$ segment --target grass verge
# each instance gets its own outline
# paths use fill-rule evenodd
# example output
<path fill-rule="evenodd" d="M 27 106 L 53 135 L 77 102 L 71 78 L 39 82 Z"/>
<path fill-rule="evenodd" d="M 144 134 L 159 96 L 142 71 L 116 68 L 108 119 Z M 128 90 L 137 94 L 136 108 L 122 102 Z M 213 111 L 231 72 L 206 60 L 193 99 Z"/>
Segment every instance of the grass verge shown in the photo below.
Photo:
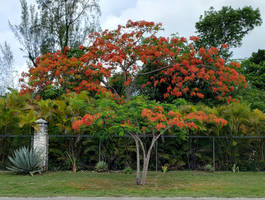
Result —
<path fill-rule="evenodd" d="M 230 172 L 220 172 L 210 173 L 194 171 L 177 171 L 175 172 L 169 172 L 165 174 L 153 172 L 148 173 L 147 182 L 145 186 L 137 186 L 135 183 L 135 174 L 109 173 L 100 174 L 89 172 L 79 172 L 75 174 L 71 172 L 48 172 L 41 175 L 30 176 L 16 175 L 9 173 L 0 173 L 0 196 L 11 197 L 24 197 L 28 196 L 33 197 L 72 196 L 136 196 L 150 197 L 154 196 L 165 197 L 179 196 L 200 197 L 208 197 L 212 196 L 219 197 L 265 197 L 265 172 L 242 172 L 234 174 Z"/>

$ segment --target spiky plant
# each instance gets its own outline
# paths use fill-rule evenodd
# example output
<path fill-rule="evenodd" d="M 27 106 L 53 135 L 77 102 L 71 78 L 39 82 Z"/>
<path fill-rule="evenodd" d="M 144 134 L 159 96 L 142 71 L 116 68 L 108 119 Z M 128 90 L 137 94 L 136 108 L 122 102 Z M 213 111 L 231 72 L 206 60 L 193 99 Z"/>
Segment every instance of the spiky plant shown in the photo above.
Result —
<path fill-rule="evenodd" d="M 14 151 L 13 155 L 8 157 L 12 165 L 6 168 L 12 172 L 24 174 L 29 174 L 33 176 L 33 174 L 37 172 L 40 173 L 41 173 L 42 169 L 41 164 L 42 166 L 42 161 L 40 157 L 40 154 L 33 149 L 32 149 L 25 147 L 21 147 L 21 148 Z"/>
<path fill-rule="evenodd" d="M 75 152 L 65 152 L 66 155 L 68 159 L 72 166 L 72 170 L 75 174 L 77 171 L 77 159 L 74 153 Z"/>
<path fill-rule="evenodd" d="M 96 172 L 104 172 L 108 171 L 108 167 L 106 162 L 102 161 L 100 161 L 96 164 L 95 168 Z"/>

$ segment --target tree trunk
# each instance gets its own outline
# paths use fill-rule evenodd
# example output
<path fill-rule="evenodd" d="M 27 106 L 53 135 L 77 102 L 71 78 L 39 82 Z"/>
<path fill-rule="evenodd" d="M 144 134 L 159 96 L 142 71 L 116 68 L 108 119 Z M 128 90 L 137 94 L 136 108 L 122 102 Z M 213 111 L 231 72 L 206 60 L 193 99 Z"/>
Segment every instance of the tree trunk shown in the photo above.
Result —
<path fill-rule="evenodd" d="M 146 178 L 148 171 L 149 164 L 150 160 L 151 153 L 153 148 L 156 141 L 159 137 L 160 136 L 156 137 L 154 136 L 152 139 L 152 141 L 147 153 L 144 157 L 143 169 L 142 174 L 141 181 L 141 185 L 145 185 Z"/>
<path fill-rule="evenodd" d="M 153 136 L 152 141 L 147 153 L 144 145 L 140 137 L 131 133 L 129 133 L 131 137 L 135 140 L 136 145 L 137 163 L 136 181 L 136 184 L 139 185 L 144 185 L 145 183 L 148 170 L 151 153 L 155 143 L 159 138 L 167 129 L 165 131 L 156 136 L 154 133 Z M 143 154 L 143 164 L 142 175 L 141 177 L 140 162 L 140 147 L 141 147 Z"/>
<path fill-rule="evenodd" d="M 136 184 L 139 185 L 141 184 L 140 173 L 140 155 L 139 142 L 136 140 L 135 139 L 136 147 L 137 160 L 137 164 L 136 179 Z"/>
<path fill-rule="evenodd" d="M 146 178 L 148 170 L 150 158 L 145 158 L 144 161 L 142 174 L 141 181 L 141 185 L 145 185 Z"/>
<path fill-rule="evenodd" d="M 75 174 L 77 171 L 77 169 L 76 162 L 74 161 L 72 169 L 72 170 Z"/>

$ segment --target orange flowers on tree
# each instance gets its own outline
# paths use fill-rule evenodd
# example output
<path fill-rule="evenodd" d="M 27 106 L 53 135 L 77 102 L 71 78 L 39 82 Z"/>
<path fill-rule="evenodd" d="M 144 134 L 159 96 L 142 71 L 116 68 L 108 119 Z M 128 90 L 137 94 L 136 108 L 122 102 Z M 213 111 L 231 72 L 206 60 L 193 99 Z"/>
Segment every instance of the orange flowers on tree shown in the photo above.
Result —
<path fill-rule="evenodd" d="M 198 51 L 193 47 L 195 42 L 199 41 L 198 37 L 192 36 L 189 41 L 185 38 L 174 35 L 171 37 L 159 37 L 155 35 L 162 29 L 162 25 L 153 22 L 139 21 L 128 21 L 125 26 L 119 25 L 117 29 L 112 31 L 106 30 L 100 33 L 93 33 L 89 36 L 90 40 L 90 45 L 86 47 L 82 46 L 78 49 L 66 48 L 64 52 L 48 53 L 37 58 L 35 67 L 30 68 L 29 72 L 24 74 L 22 81 L 24 83 L 21 93 L 30 92 L 41 94 L 50 86 L 60 89 L 64 92 L 74 91 L 78 93 L 84 90 L 91 91 L 92 95 L 101 92 L 110 92 L 115 96 L 119 98 L 125 96 L 127 101 L 136 93 L 140 93 L 148 95 L 154 93 L 153 97 L 157 100 L 169 100 L 180 97 L 194 101 L 198 101 L 212 99 L 216 101 L 234 101 L 233 95 L 238 88 L 243 86 L 246 87 L 246 81 L 244 76 L 240 75 L 237 70 L 241 64 L 233 62 L 228 63 L 218 55 L 218 49 L 214 47 L 207 49 L 201 47 Z M 123 78 L 122 90 L 116 88 L 112 78 L 119 73 Z M 228 47 L 224 43 L 223 48 Z"/>
<path fill-rule="evenodd" d="M 207 114 L 201 111 L 199 111 L 187 114 L 182 114 L 176 110 L 174 105 L 169 106 L 168 104 L 163 105 L 152 101 L 148 101 L 141 97 L 131 99 L 127 103 L 116 106 L 112 113 L 113 117 L 108 117 L 109 132 L 119 133 L 119 135 L 123 135 L 126 133 L 134 139 L 136 145 L 137 163 L 136 183 L 141 185 L 145 184 L 151 153 L 155 143 L 163 134 L 167 133 L 169 129 L 173 129 L 172 133 L 179 134 L 183 134 L 187 133 L 187 130 L 195 131 L 201 128 L 203 123 L 213 123 L 217 125 L 223 126 L 227 124 L 227 121 L 212 114 Z M 86 115 L 80 120 L 73 123 L 73 129 L 80 131 L 79 127 L 85 125 L 84 121 L 87 119 L 95 119 L 90 115 Z M 143 139 L 147 136 L 151 137 L 151 145 L 145 144 Z M 140 150 L 143 154 L 143 160 L 142 173 L 140 170 Z M 93 120 L 89 120 L 86 126 L 94 125 Z M 101 106 L 109 106 L 100 104 L 100 110 L 106 110 Z M 175 110 L 167 110 L 171 108 Z M 100 117 L 104 118 L 104 115 Z"/>
<path fill-rule="evenodd" d="M 176 133 L 182 133 L 186 131 L 199 129 L 201 123 L 213 123 L 222 126 L 226 125 L 226 121 L 213 115 L 198 111 L 184 115 L 176 111 L 178 109 L 169 109 L 174 104 L 168 104 L 164 106 L 157 102 L 149 101 L 137 96 L 144 94 L 151 99 L 170 102 L 180 97 L 194 102 L 201 101 L 221 101 L 234 102 L 233 95 L 238 88 L 246 86 L 246 78 L 237 71 L 241 64 L 234 62 L 227 62 L 219 56 L 218 48 L 212 47 L 208 49 L 203 47 L 198 50 L 194 49 L 194 43 L 199 41 L 199 37 L 190 37 L 190 40 L 174 35 L 170 37 L 160 37 L 155 35 L 162 29 L 161 24 L 143 21 L 128 21 L 125 26 L 120 26 L 115 30 L 106 30 L 100 33 L 93 33 L 89 36 L 90 42 L 88 46 L 82 46 L 78 49 L 66 48 L 64 52 L 48 53 L 37 58 L 35 67 L 30 68 L 29 72 L 24 74 L 21 93 L 31 92 L 44 99 L 47 90 L 54 88 L 64 92 L 74 92 L 89 91 L 91 96 L 101 93 L 110 93 L 111 100 L 99 103 L 94 107 L 100 111 L 97 115 L 86 114 L 82 119 L 73 122 L 72 128 L 80 132 L 82 127 L 88 127 L 95 125 L 95 121 L 100 118 L 105 130 L 110 134 L 115 129 L 121 135 L 125 133 L 129 134 L 135 141 L 137 152 L 137 175 L 136 180 L 137 184 L 144 184 L 148 168 L 152 148 L 159 137 L 170 129 L 175 129 Z M 151 135 L 151 144 L 147 150 L 141 136 Z M 143 153 L 143 171 L 140 177 L 140 149 Z M 105 110 L 110 110 L 111 115 L 104 114 Z M 104 100 L 102 96 L 94 100 Z M 228 47 L 224 44 L 223 49 Z"/>
<path fill-rule="evenodd" d="M 75 130 L 79 132 L 80 132 L 82 125 L 83 127 L 90 126 L 101 116 L 99 114 L 93 115 L 87 114 L 81 119 L 73 122 L 72 125 L 73 130 Z"/>

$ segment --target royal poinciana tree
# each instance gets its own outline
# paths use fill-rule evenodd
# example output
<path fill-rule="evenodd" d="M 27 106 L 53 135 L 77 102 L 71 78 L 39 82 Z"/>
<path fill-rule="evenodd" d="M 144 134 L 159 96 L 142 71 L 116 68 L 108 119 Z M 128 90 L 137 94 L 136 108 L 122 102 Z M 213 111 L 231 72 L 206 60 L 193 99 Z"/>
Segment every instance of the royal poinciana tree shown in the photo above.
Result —
<path fill-rule="evenodd" d="M 30 68 L 29 73 L 24 73 L 21 81 L 27 83 L 22 85 L 22 93 L 29 91 L 41 96 L 43 92 L 51 87 L 62 90 L 64 92 L 73 91 L 78 92 L 85 90 L 96 92 L 109 90 L 120 98 L 124 95 L 127 101 L 135 94 L 143 92 L 145 87 L 151 86 L 159 91 L 159 96 L 157 100 L 182 97 L 186 98 L 201 99 L 215 99 L 219 101 L 225 101 L 229 102 L 233 101 L 233 93 L 241 86 L 246 86 L 245 77 L 237 72 L 241 64 L 234 62 L 226 63 L 226 61 L 218 56 L 218 49 L 214 47 L 207 49 L 203 47 L 197 52 L 193 47 L 193 42 L 200 39 L 196 37 L 190 37 L 190 43 L 184 37 L 180 38 L 174 35 L 169 38 L 155 36 L 158 31 L 162 29 L 162 25 L 151 22 L 140 21 L 136 22 L 129 21 L 125 26 L 119 26 L 117 30 L 111 31 L 107 30 L 101 33 L 94 33 L 90 35 L 91 44 L 87 47 L 80 46 L 80 49 L 70 49 L 66 48 L 63 52 L 49 53 L 38 57 L 36 61 L 37 66 Z M 116 90 L 111 83 L 112 79 L 117 73 L 121 74 L 123 83 L 124 90 Z M 137 81 L 143 76 L 147 77 L 142 85 L 137 87 Z M 224 43 L 223 48 L 227 48 Z"/>
<path fill-rule="evenodd" d="M 79 120 L 73 122 L 73 129 L 79 132 L 82 128 L 89 127 L 100 127 L 108 130 L 109 133 L 118 134 L 122 136 L 126 134 L 132 137 L 135 142 L 136 148 L 137 165 L 136 178 L 136 183 L 139 185 L 145 185 L 151 154 L 156 141 L 163 135 L 167 133 L 176 134 L 185 138 L 189 130 L 194 131 L 204 127 L 203 123 L 210 123 L 222 126 L 226 125 L 227 121 L 221 118 L 216 117 L 214 114 L 209 113 L 205 113 L 201 111 L 196 111 L 186 114 L 182 114 L 178 111 L 176 106 L 172 104 L 162 104 L 154 101 L 150 101 L 140 96 L 138 97 L 134 97 L 126 103 L 120 104 L 114 103 L 117 101 L 108 101 L 108 104 L 98 104 L 102 112 L 94 114 L 87 114 Z M 146 143 L 146 137 L 151 137 L 151 143 Z M 109 112 L 109 107 L 112 107 L 112 112 Z M 141 164 L 141 156 L 142 158 L 142 167 Z"/>
<path fill-rule="evenodd" d="M 135 140 L 137 152 L 137 184 L 144 184 L 149 163 L 151 151 L 156 140 L 171 129 L 175 129 L 175 133 L 185 132 L 189 129 L 194 130 L 203 122 L 225 125 L 226 121 L 208 113 L 198 112 L 181 115 L 175 107 L 170 110 L 168 106 L 149 101 L 137 100 L 136 96 L 144 92 L 145 88 L 151 88 L 158 89 L 161 96 L 155 100 L 183 98 L 190 98 L 200 100 L 205 99 L 212 99 L 229 102 L 234 101 L 232 95 L 240 86 L 246 86 L 245 78 L 236 71 L 241 65 L 235 62 L 226 63 L 226 61 L 218 56 L 218 49 L 213 47 L 209 49 L 200 48 L 198 52 L 193 48 L 193 43 L 200 39 L 192 36 L 189 41 L 182 37 L 173 36 L 168 38 L 155 36 L 163 27 L 153 22 L 140 21 L 136 22 L 129 21 L 125 26 L 120 26 L 114 31 L 107 30 L 101 33 L 94 33 L 90 35 L 90 44 L 86 47 L 82 46 L 78 49 L 71 49 L 65 48 L 64 52 L 48 53 L 37 58 L 35 67 L 30 68 L 29 73 L 24 73 L 21 79 L 22 84 L 21 94 L 31 92 L 38 98 L 46 98 L 50 91 L 73 92 L 89 91 L 92 96 L 101 93 L 108 93 L 118 104 L 113 107 L 113 117 L 105 116 L 104 111 L 97 113 L 89 113 L 73 123 L 73 129 L 79 131 L 81 127 L 93 126 L 95 121 L 104 119 L 102 125 L 109 126 L 109 130 L 121 128 Z M 151 145 L 146 149 L 142 137 L 150 134 L 152 138 Z M 143 154 L 143 171 L 140 177 L 140 149 Z M 122 85 L 112 84 L 116 80 L 120 81 Z M 227 48 L 224 43 L 222 48 Z M 139 81 L 141 78 L 144 82 Z"/>

